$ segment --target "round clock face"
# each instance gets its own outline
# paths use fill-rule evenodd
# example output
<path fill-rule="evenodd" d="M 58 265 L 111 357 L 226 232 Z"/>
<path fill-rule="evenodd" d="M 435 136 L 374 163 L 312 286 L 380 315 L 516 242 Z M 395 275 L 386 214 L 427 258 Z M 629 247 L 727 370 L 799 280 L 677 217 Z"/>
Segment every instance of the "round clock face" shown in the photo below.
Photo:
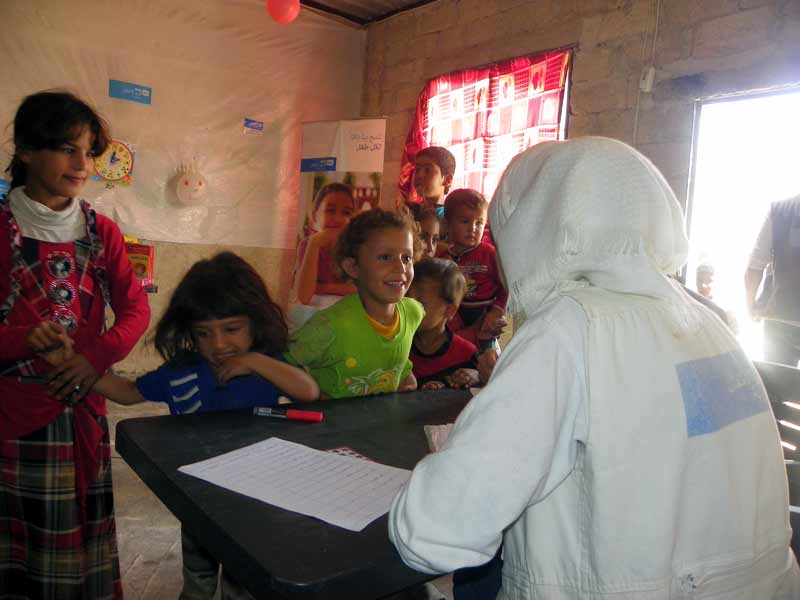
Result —
<path fill-rule="evenodd" d="M 98 175 L 106 180 L 115 181 L 123 179 L 131 172 L 133 165 L 133 154 L 130 148 L 122 142 L 117 140 L 112 140 L 104 153 L 95 159 L 95 169 Z"/>

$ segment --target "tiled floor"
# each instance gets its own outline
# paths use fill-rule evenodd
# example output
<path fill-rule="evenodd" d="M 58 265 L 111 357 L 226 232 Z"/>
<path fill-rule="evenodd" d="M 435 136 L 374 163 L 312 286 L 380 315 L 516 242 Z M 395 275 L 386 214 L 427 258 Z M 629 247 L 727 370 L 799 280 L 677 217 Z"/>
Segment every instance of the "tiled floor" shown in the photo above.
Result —
<path fill-rule="evenodd" d="M 112 456 L 115 501 L 121 569 L 126 600 L 168 600 L 177 599 L 182 585 L 179 523 L 175 518 L 151 492 L 118 454 L 113 451 Z M 116 423 L 123 419 L 166 414 L 166 408 L 150 403 L 129 407 L 121 407 L 109 402 L 109 425 L 113 444 Z M 451 582 L 448 576 L 435 581 L 436 586 L 448 600 L 452 599 Z"/>
<path fill-rule="evenodd" d="M 125 598 L 129 600 L 148 600 L 177 599 L 182 585 L 179 523 L 114 450 L 112 458 L 115 504 L 121 569 Z M 113 443 L 116 422 L 122 419 L 167 413 L 159 407 L 150 403 L 134 407 L 120 407 L 109 402 L 109 423 Z"/>

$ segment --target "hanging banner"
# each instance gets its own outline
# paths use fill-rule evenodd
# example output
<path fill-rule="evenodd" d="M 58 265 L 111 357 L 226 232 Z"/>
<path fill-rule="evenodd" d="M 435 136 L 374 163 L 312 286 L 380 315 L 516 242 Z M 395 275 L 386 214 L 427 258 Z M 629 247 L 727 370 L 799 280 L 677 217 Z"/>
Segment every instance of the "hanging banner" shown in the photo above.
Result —
<path fill-rule="evenodd" d="M 293 327 L 299 327 L 315 310 L 332 304 L 343 296 L 355 291 L 351 285 L 340 281 L 332 254 L 339 233 L 356 213 L 379 206 L 384 155 L 386 119 L 360 119 L 355 120 L 303 123 L 300 193 L 297 226 L 297 253 L 290 315 Z"/>

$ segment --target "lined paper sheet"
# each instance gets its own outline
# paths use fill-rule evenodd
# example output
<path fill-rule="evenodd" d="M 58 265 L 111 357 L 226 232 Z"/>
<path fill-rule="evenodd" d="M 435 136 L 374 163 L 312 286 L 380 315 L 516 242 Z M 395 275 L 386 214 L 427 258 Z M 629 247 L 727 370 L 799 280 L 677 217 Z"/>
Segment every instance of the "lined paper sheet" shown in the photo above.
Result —
<path fill-rule="evenodd" d="M 180 467 L 179 471 L 202 479 L 219 486 L 285 509 L 321 519 L 326 522 L 354 531 L 360 531 L 376 518 L 388 512 L 394 496 L 410 476 L 410 471 L 357 458 L 324 452 L 278 438 L 270 438 L 261 442 L 200 462 Z"/>

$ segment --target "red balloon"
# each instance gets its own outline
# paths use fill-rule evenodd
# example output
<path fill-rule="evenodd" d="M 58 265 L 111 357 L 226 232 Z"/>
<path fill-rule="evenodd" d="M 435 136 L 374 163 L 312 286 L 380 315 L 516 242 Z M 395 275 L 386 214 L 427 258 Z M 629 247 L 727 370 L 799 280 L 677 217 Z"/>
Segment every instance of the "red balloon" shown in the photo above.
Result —
<path fill-rule="evenodd" d="M 300 10 L 300 0 L 267 0 L 267 9 L 271 17 L 277 22 L 281 24 L 288 24 L 295 20 L 299 14 Z"/>

